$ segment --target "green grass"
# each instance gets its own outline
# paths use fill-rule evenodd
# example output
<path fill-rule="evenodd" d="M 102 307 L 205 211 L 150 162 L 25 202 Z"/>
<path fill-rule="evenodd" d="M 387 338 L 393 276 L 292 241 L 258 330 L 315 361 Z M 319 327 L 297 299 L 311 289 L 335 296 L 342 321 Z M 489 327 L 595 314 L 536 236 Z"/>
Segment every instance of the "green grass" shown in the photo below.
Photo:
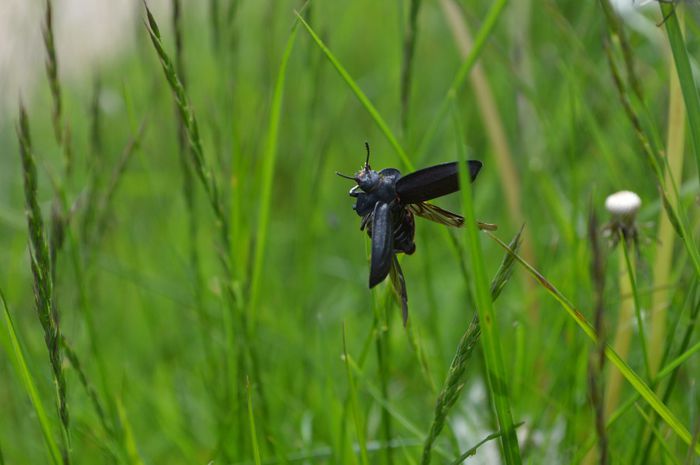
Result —
<path fill-rule="evenodd" d="M 691 71 L 700 32 L 691 4 L 677 17 L 671 14 L 658 32 L 671 54 L 614 16 L 608 2 L 458 2 L 475 43 L 466 56 L 454 38 L 441 1 L 359 2 L 214 2 L 175 2 L 177 14 L 158 8 L 127 29 L 135 38 L 133 47 L 77 77 L 63 73 L 62 51 L 79 49 L 52 32 L 62 15 L 58 1 L 36 23 L 45 31 L 36 54 L 46 54 L 45 77 L 29 90 L 22 118 L 14 105 L 0 116 L 0 212 L 0 287 L 3 303 L 0 325 L 0 463 L 241 464 L 597 463 L 596 407 L 589 392 L 589 360 L 600 347 L 607 359 L 598 385 L 604 392 L 615 372 L 624 379 L 618 401 L 604 421 L 610 463 L 652 464 L 695 463 L 700 452 L 694 433 L 699 423 L 694 374 L 700 370 L 698 208 L 698 95 Z M 469 228 L 447 231 L 444 226 L 417 218 L 416 254 L 400 258 L 408 290 L 409 322 L 405 329 L 389 282 L 367 290 L 369 243 L 347 193 L 352 183 L 333 174 L 355 172 L 363 163 L 365 140 L 372 145 L 372 168 L 396 167 L 406 171 L 467 156 L 485 163 L 472 189 L 434 201 L 442 207 L 466 213 Z M 600 246 L 604 260 L 603 325 L 609 338 L 619 326 L 634 329 L 628 354 L 621 358 L 592 328 L 597 295 L 589 271 L 592 253 L 585 229 L 590 207 L 605 224 L 604 196 L 622 189 L 635 190 L 642 199 L 639 251 Z M 513 184 L 498 168 L 487 112 L 479 105 L 468 77 L 478 63 L 490 89 L 517 173 L 524 230 L 505 205 Z M 668 215 L 675 244 L 659 276 L 654 222 Z M 669 110 L 681 97 L 688 111 L 686 133 L 669 130 Z M 667 175 L 666 150 L 686 152 L 681 169 Z M 475 219 L 500 225 L 494 234 L 476 231 Z M 650 341 L 658 318 L 665 320 L 664 337 Z M 636 309 L 629 321 L 617 321 L 623 304 Z M 681 87 L 673 92 L 668 71 L 677 69 Z M 658 9 L 669 15 L 673 6 L 664 2 Z"/>

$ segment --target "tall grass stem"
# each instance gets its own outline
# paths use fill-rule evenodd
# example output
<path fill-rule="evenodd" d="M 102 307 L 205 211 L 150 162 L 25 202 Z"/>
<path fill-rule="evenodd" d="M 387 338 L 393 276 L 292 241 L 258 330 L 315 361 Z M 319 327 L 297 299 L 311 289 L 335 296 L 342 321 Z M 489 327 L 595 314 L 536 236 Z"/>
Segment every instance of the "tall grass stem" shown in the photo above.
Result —
<path fill-rule="evenodd" d="M 518 465 L 522 462 L 511 411 L 510 398 L 498 327 L 487 280 L 478 229 L 474 212 L 470 176 L 467 172 L 466 153 L 463 145 L 462 128 L 458 112 L 454 107 L 454 121 L 458 144 L 457 148 L 458 156 L 463 215 L 465 219 L 464 235 L 469 251 L 473 281 L 466 286 L 472 286 L 482 334 L 482 343 L 489 389 L 499 428 L 503 433 L 500 439 L 504 461 L 508 465 Z"/>

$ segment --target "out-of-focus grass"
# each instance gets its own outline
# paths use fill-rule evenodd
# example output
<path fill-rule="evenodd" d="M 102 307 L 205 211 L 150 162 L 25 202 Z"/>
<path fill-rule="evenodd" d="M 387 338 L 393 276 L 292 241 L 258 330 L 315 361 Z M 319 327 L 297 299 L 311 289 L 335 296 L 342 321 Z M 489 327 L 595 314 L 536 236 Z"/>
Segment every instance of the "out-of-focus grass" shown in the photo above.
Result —
<path fill-rule="evenodd" d="M 499 238 L 515 235 L 482 116 L 460 69 L 465 69 L 438 2 L 309 2 L 248 2 L 220 0 L 206 3 L 220 13 L 203 15 L 191 3 L 182 2 L 179 52 L 166 14 L 157 15 L 164 52 L 179 61 L 172 69 L 187 76 L 184 92 L 196 118 L 202 154 L 211 175 L 189 185 L 192 205 L 183 194 L 179 136 L 171 92 L 143 23 L 135 24 L 136 46 L 118 61 L 87 72 L 83 81 L 61 81 L 61 128 L 70 127 L 73 171 L 65 189 L 67 239 L 56 260 L 55 296 L 63 335 L 79 359 L 81 370 L 64 364 L 70 415 L 72 463 L 257 463 L 282 463 L 285 457 L 316 463 L 419 463 L 438 394 L 430 383 L 447 379 L 452 354 L 474 315 L 455 245 L 437 224 L 417 219 L 417 253 L 402 260 L 410 301 L 410 334 L 404 330 L 386 284 L 373 294 L 367 288 L 366 234 L 360 233 L 346 183 L 332 173 L 355 171 L 363 160 L 362 141 L 371 141 L 373 168 L 427 165 L 457 159 L 454 125 L 440 119 L 449 89 L 453 88 L 470 156 L 485 162 L 473 191 L 476 218 L 501 225 Z M 643 199 L 639 227 L 665 211 L 656 185 L 663 182 L 650 167 L 611 74 L 602 40 L 609 30 L 600 2 L 544 2 L 533 8 L 528 24 L 511 17 L 510 3 L 478 1 L 460 3 L 471 31 L 484 31 L 478 55 L 498 108 L 522 186 L 520 202 L 537 267 L 580 310 L 594 309 L 585 227 L 589 198 L 601 214 L 604 195 L 624 188 L 636 191 Z M 518 449 L 525 463 L 568 463 L 579 460 L 593 445 L 594 413 L 587 399 L 590 343 L 568 314 L 540 288 L 508 285 L 494 310 L 513 418 L 518 424 Z M 4 463 L 43 463 L 57 446 L 45 446 L 45 437 L 61 438 L 50 365 L 34 309 L 20 161 L 14 125 L 18 115 L 8 114 L 0 127 L 5 156 L 0 158 L 0 284 L 38 396 L 29 403 L 25 381 L 13 368 L 15 353 L 8 343 L 0 351 L 1 403 L 0 441 Z M 677 190 L 666 183 L 669 206 L 680 218 L 684 236 L 673 252 L 665 290 L 672 299 L 664 314 L 668 324 L 662 352 L 664 369 L 648 383 L 661 401 L 681 426 L 691 431 L 698 420 L 691 383 L 698 368 L 696 319 L 697 183 L 695 157 L 687 156 Z M 434 460 L 452 461 L 497 430 L 481 349 L 477 344 L 472 367 L 446 420 L 454 433 L 437 438 Z M 636 459 L 658 464 L 668 453 L 683 462 L 689 447 L 640 402 L 643 412 L 630 407 L 637 391 L 623 384 L 619 413 L 607 421 L 610 457 L 633 457 L 640 437 L 664 438 Z M 669 56 L 623 23 L 643 100 L 632 96 L 629 108 L 641 115 L 641 128 L 653 143 L 667 130 Z M 27 107 L 38 170 L 37 201 L 47 218 L 56 194 L 51 179 L 62 181 L 64 158 L 54 132 L 51 89 L 45 81 Z M 350 88 L 301 24 L 287 64 L 283 106 L 273 96 L 296 8 L 357 87 Z M 642 239 L 636 283 L 642 319 L 648 325 L 656 243 Z M 612 286 L 603 292 L 606 326 L 614 327 L 623 296 Z M 486 277 L 494 274 L 504 253 L 493 241 L 481 238 Z M 645 373 L 642 348 L 634 339 L 624 366 L 631 377 Z M 466 463 L 498 463 L 494 440 L 480 447 Z M 688 5 L 685 47 L 691 59 L 697 42 L 693 5 Z M 143 119 L 147 128 L 122 171 L 119 159 Z M 98 238 L 82 226 L 88 205 L 94 205 L 102 226 Z M 515 25 L 529 30 L 529 47 L 521 48 L 507 28 Z M 237 323 L 247 309 L 255 325 L 242 343 Z M 522 77 L 512 52 L 528 54 L 532 75 Z M 406 31 L 416 30 L 411 66 L 404 65 Z M 635 92 L 625 79 L 625 56 L 612 53 L 630 97 Z M 688 97 L 693 78 L 682 67 L 683 96 Z M 457 194 L 435 202 L 457 211 Z M 38 422 L 33 406 L 39 398 L 47 416 Z M 526 310 L 535 301 L 541 320 L 531 321 Z M 119 171 L 119 188 L 109 195 L 110 177 Z M 609 264 L 606 282 L 615 284 L 618 268 Z M 192 247 L 197 248 L 199 270 L 193 269 Z M 407 108 L 401 88 L 410 79 Z M 220 267 L 222 256 L 230 256 L 230 270 Z M 269 142 L 276 132 L 276 160 Z M 222 237 L 221 218 L 231 226 Z M 280 126 L 269 129 L 277 111 Z M 531 279 L 519 271 L 511 280 Z M 245 308 L 252 291 L 255 305 Z M 99 201 L 111 198 L 102 212 Z"/>

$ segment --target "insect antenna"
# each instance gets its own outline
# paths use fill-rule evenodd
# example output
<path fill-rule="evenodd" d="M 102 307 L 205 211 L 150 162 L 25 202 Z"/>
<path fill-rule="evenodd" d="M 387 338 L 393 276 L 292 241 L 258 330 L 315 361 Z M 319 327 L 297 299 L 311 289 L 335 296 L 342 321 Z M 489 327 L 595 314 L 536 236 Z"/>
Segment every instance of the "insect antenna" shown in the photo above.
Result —
<path fill-rule="evenodd" d="M 351 180 L 356 181 L 356 179 L 354 177 L 346 175 L 336 171 L 335 174 L 340 177 Z"/>
<path fill-rule="evenodd" d="M 369 144 L 366 140 L 365 142 L 365 146 L 367 154 L 365 165 L 365 169 L 369 169 L 370 148 Z"/>

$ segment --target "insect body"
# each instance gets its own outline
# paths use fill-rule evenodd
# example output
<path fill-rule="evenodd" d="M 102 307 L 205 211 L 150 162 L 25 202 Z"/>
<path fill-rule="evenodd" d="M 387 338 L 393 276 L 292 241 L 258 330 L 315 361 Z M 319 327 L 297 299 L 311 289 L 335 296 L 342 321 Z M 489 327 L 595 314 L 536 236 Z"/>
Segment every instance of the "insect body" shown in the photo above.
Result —
<path fill-rule="evenodd" d="M 371 169 L 369 162 L 369 145 L 366 143 L 367 157 L 364 167 L 352 177 L 336 173 L 340 176 L 354 181 L 358 184 L 350 190 L 349 195 L 357 199 L 353 208 L 361 218 L 361 230 L 366 230 L 372 241 L 369 282 L 369 288 L 374 287 L 390 275 L 394 289 L 401 300 L 403 323 L 407 322 L 408 314 L 406 285 L 396 254 L 402 252 L 408 255 L 413 254 L 416 248 L 414 240 L 415 232 L 414 214 L 451 227 L 461 227 L 465 221 L 462 216 L 440 208 L 426 201 L 459 191 L 459 176 L 457 162 L 444 163 L 419 170 L 404 176 L 396 168 L 385 168 L 378 172 Z M 469 160 L 468 165 L 472 182 L 483 165 L 479 160 Z"/>

